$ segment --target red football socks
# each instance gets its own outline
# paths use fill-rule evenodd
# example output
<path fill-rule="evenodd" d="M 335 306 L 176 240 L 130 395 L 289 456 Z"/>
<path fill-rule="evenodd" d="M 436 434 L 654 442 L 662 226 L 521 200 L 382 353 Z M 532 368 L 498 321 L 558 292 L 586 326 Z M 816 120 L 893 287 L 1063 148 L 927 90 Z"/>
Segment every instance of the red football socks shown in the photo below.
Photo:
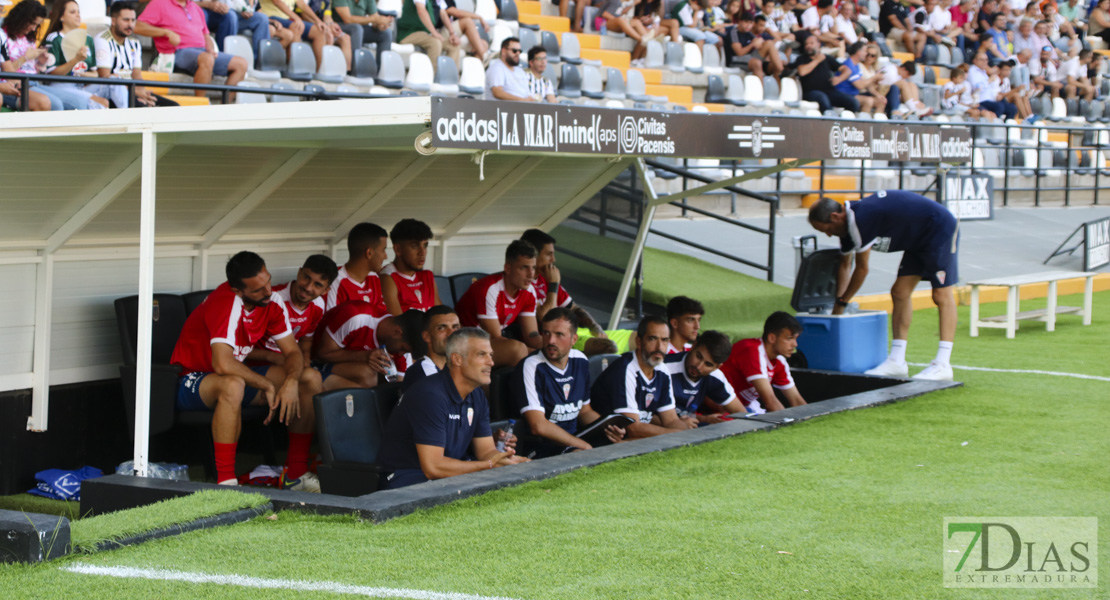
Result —
<path fill-rule="evenodd" d="M 235 469 L 237 443 L 214 443 L 214 457 L 217 474 L 217 482 L 220 482 L 236 478 Z"/>
<path fill-rule="evenodd" d="M 289 432 L 289 446 L 286 464 L 286 479 L 296 479 L 301 477 L 308 469 L 308 457 L 312 435 L 309 433 L 297 433 Z"/>

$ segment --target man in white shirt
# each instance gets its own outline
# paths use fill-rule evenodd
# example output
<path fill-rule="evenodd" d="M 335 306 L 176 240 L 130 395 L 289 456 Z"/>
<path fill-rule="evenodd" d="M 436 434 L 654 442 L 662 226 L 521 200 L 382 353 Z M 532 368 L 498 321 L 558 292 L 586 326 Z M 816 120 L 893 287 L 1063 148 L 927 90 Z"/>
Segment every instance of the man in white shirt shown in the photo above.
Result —
<path fill-rule="evenodd" d="M 1088 77 L 1088 66 L 1091 60 L 1092 50 L 1083 50 L 1077 53 L 1073 51 L 1069 57 L 1061 63 L 1057 71 L 1057 79 L 1063 86 L 1065 98 L 1072 99 L 1078 94 L 1084 99 L 1089 101 L 1094 99 L 1096 88 L 1090 81 Z"/>
<path fill-rule="evenodd" d="M 527 75 L 520 65 L 521 44 L 518 38 L 510 37 L 502 41 L 499 59 L 491 61 L 486 73 L 486 83 L 484 99 L 489 100 L 504 100 L 530 102 L 535 101 L 529 91 Z"/>
<path fill-rule="evenodd" d="M 1059 97 L 1064 85 L 1058 79 L 1056 63 L 1053 58 L 1054 48 L 1046 45 L 1041 50 L 1039 60 L 1031 60 L 1029 64 L 1030 74 L 1033 84 L 1041 88 L 1050 92 L 1052 97 Z"/>
<path fill-rule="evenodd" d="M 841 42 L 841 36 L 834 31 L 835 22 L 830 13 L 834 10 L 832 0 L 818 0 L 817 4 L 806 9 L 801 16 L 801 27 L 816 35 L 823 45 L 836 46 Z"/>

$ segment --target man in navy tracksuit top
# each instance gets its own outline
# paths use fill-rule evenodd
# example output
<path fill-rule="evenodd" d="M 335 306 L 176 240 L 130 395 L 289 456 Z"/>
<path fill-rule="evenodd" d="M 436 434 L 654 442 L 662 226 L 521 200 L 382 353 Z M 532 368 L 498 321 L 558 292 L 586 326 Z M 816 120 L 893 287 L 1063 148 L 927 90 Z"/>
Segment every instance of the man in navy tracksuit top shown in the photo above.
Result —
<path fill-rule="evenodd" d="M 940 342 L 936 358 L 913 378 L 933 380 L 952 380 L 950 358 L 957 320 L 956 305 L 951 288 L 958 280 L 958 221 L 943 205 L 917 194 L 896 190 L 879 192 L 843 206 L 828 198 L 823 198 L 811 207 L 808 220 L 816 230 L 840 238 L 843 257 L 838 275 L 838 295 L 833 314 L 840 314 L 860 288 L 868 273 L 868 257 L 871 249 L 883 252 L 904 252 L 891 293 L 893 305 L 893 340 L 888 358 L 866 374 L 903 377 L 909 374 L 905 356 L 908 330 L 912 319 L 911 294 L 922 278 L 931 282 L 933 302 L 938 306 Z M 855 269 L 850 268 L 854 254 Z"/>

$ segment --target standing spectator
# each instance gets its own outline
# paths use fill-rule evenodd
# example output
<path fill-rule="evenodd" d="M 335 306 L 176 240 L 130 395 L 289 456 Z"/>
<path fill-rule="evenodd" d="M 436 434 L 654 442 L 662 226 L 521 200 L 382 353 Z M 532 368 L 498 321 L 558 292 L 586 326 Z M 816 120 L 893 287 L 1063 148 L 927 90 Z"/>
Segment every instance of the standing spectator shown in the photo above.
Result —
<path fill-rule="evenodd" d="M 94 37 L 96 64 L 99 77 L 142 80 L 142 62 L 140 41 L 131 37 L 137 17 L 134 2 L 122 0 L 113 3 L 109 9 L 111 20 L 110 27 Z M 136 102 L 141 106 L 178 106 L 177 102 L 152 94 L 146 87 L 135 87 Z M 126 102 L 116 108 L 127 108 Z"/>
<path fill-rule="evenodd" d="M 792 65 L 797 71 L 803 92 L 803 100 L 816 102 L 823 113 L 835 106 L 853 111 L 859 111 L 859 104 L 854 97 L 844 94 L 835 87 L 853 74 L 848 68 L 841 65 L 833 58 L 822 53 L 820 40 L 814 35 L 807 35 L 804 42 L 803 51 Z"/>
<path fill-rule="evenodd" d="M 62 40 L 65 35 L 80 28 L 81 20 L 79 5 L 76 0 L 55 0 L 44 44 L 50 51 L 50 65 L 44 70 L 48 74 L 63 76 L 68 75 L 76 77 L 96 77 L 95 64 L 95 47 L 91 37 L 86 35 L 84 46 L 71 58 L 67 60 L 62 49 Z M 86 85 L 66 82 L 58 82 L 47 84 L 54 89 L 61 89 L 84 95 L 87 103 L 91 102 L 96 104 L 96 108 L 109 108 L 109 101 L 105 98 L 111 94 L 118 107 L 126 105 L 127 91 L 125 86 L 108 86 L 101 84 Z M 88 104 L 88 108 L 94 108 L 93 104 Z"/>
<path fill-rule="evenodd" d="M 593 4 L 586 0 L 576 2 L 575 14 L 570 20 L 571 31 L 575 33 L 583 33 L 583 17 L 585 9 Z M 569 7 L 571 0 L 559 0 L 557 3 L 559 11 L 559 16 L 564 17 L 568 17 Z"/>
<path fill-rule="evenodd" d="M 500 51 L 500 58 L 491 61 L 486 73 L 486 86 L 484 100 L 506 100 L 530 102 L 534 100 L 530 94 L 527 76 L 524 70 L 519 66 L 521 49 L 519 39 L 512 37 L 503 40 Z"/>
<path fill-rule="evenodd" d="M 39 73 L 40 64 L 44 67 L 50 56 L 46 48 L 39 48 L 34 44 L 47 13 L 44 6 L 35 1 L 21 2 L 10 9 L 0 28 L 0 44 L 3 48 L 3 61 L 0 67 L 3 71 L 33 74 Z M 49 102 L 49 110 L 69 110 L 84 109 L 101 106 L 90 101 L 88 95 L 81 92 L 47 86 L 35 81 L 28 81 L 22 84 L 32 88 L 28 109 L 33 110 L 47 110 L 45 103 Z M 15 101 L 5 101 L 10 107 Z M 13 83 L 13 89 L 18 89 Z"/>
<path fill-rule="evenodd" d="M 1108 44 L 1110 44 L 1110 0 L 1099 0 L 1096 6 L 1089 15 L 1089 21 L 1088 25 L 1089 31 L 1089 35 L 1099 37 Z"/>
<path fill-rule="evenodd" d="M 256 0 L 194 0 L 204 10 L 207 26 L 214 34 L 218 48 L 222 51 L 224 47 L 224 41 L 227 36 L 250 32 L 252 39 L 252 46 L 257 54 L 263 40 L 270 39 L 270 30 L 267 16 L 255 10 Z"/>
<path fill-rule="evenodd" d="M 244 58 L 220 52 L 210 38 L 203 10 L 190 0 L 150 0 L 136 23 L 136 34 L 154 38 L 155 47 L 160 55 L 172 55 L 174 69 L 193 75 L 194 82 L 200 84 L 210 84 L 213 75 L 226 76 L 226 85 L 235 86 L 244 78 L 249 66 Z M 202 98 L 206 93 L 202 90 L 196 90 L 195 95 Z"/>
<path fill-rule="evenodd" d="M 554 84 L 543 76 L 547 63 L 547 51 L 541 46 L 534 46 L 528 51 L 528 68 L 527 73 L 530 96 L 538 102 L 556 103 Z"/>
<path fill-rule="evenodd" d="M 442 54 L 446 54 L 458 65 L 461 59 L 460 39 L 452 32 L 441 33 L 440 28 L 444 25 L 437 9 L 435 0 L 421 0 L 417 3 L 412 0 L 404 0 L 402 13 L 397 22 L 398 38 L 402 44 L 412 44 L 422 47 L 431 60 L 434 69 L 437 64 L 437 58 Z"/>
<path fill-rule="evenodd" d="M 340 27 L 342 31 L 350 36 L 353 49 L 362 48 L 364 44 L 371 43 L 376 44 L 377 63 L 381 63 L 381 53 L 390 49 L 393 41 L 393 29 L 394 17 L 378 13 L 376 0 L 334 0 L 333 9 L 341 22 Z"/>

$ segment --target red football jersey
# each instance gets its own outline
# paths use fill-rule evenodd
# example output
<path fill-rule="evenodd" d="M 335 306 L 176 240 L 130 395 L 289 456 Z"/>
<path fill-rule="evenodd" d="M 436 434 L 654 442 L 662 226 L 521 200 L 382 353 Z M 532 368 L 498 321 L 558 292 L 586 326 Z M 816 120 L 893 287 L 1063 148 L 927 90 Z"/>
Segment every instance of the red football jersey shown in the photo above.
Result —
<path fill-rule="evenodd" d="M 374 315 L 380 316 L 388 313 L 382 296 L 380 279 L 376 273 L 369 273 L 364 282 L 358 282 L 349 276 L 344 266 L 339 266 L 337 278 L 330 287 L 325 303 L 325 309 L 329 311 L 346 301 L 353 300 L 359 300 L 367 303 L 374 308 Z"/>
<path fill-rule="evenodd" d="M 424 269 L 416 271 L 413 275 L 407 276 L 399 272 L 391 262 L 382 270 L 382 275 L 391 277 L 398 290 L 398 298 L 402 312 L 413 309 L 425 312 L 435 305 L 436 290 L 434 276 L 431 271 Z"/>
<path fill-rule="evenodd" d="M 289 287 L 290 283 L 272 287 L 273 295 L 273 301 L 281 301 L 284 305 L 294 339 L 299 342 L 302 338 L 313 335 L 324 314 L 324 301 L 322 297 L 318 297 L 302 311 L 298 311 L 291 300 Z M 267 337 L 264 342 L 266 349 L 275 352 L 281 352 L 273 338 Z"/>
<path fill-rule="evenodd" d="M 541 275 L 537 274 L 537 278 L 532 285 L 532 290 L 535 297 L 537 306 L 544 304 L 548 294 L 548 285 L 546 279 Z M 556 301 L 556 306 L 561 307 L 566 307 L 572 304 L 572 300 L 565 288 L 560 283 L 558 287 Z"/>
<path fill-rule="evenodd" d="M 735 390 L 737 395 L 746 406 L 753 401 L 759 400 L 759 395 L 751 382 L 760 379 L 769 379 L 773 387 L 780 389 L 788 389 L 795 386 L 785 357 L 780 356 L 774 361 L 770 360 L 761 339 L 754 338 L 741 340 L 734 344 L 728 359 L 721 365 L 720 370 Z"/>
<path fill-rule="evenodd" d="M 276 341 L 292 334 L 284 303 L 275 298 L 264 307 L 256 307 L 250 310 L 225 282 L 215 289 L 200 306 L 189 315 L 183 328 L 171 358 L 171 363 L 182 367 L 185 372 L 213 372 L 211 345 L 221 342 L 232 347 L 236 359 L 242 362 L 254 347 L 268 336 Z"/>
<path fill-rule="evenodd" d="M 326 333 L 342 348 L 352 350 L 369 350 L 381 347 L 376 336 L 377 325 L 389 315 L 376 316 L 370 304 L 357 300 L 342 303 L 327 314 Z"/>
<path fill-rule="evenodd" d="M 496 273 L 487 276 L 473 283 L 454 307 L 463 327 L 479 327 L 479 319 L 496 319 L 502 328 L 509 326 L 520 316 L 536 316 L 536 299 L 531 286 L 518 292 L 513 299 L 507 296 L 503 273 Z"/>

